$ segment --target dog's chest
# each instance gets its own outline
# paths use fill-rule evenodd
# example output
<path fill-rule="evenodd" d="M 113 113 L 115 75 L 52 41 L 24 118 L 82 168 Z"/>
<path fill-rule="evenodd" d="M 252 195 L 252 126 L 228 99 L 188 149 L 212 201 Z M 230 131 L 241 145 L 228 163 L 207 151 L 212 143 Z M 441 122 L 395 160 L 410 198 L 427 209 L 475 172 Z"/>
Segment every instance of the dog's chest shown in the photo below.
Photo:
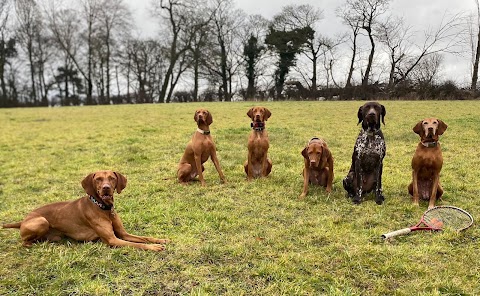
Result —
<path fill-rule="evenodd" d="M 361 132 L 358 137 L 355 146 L 355 150 L 357 153 L 357 160 L 364 162 L 375 162 L 379 161 L 383 159 L 385 155 L 386 147 L 385 142 L 381 135 L 375 134 L 370 136 L 365 132 Z"/>

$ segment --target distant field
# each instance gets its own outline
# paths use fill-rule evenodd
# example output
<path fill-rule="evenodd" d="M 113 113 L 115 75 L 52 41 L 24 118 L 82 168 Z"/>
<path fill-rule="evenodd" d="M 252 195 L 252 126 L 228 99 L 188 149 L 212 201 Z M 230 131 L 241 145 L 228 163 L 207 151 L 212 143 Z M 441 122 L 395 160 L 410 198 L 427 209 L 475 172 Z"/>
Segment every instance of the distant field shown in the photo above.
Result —
<path fill-rule="evenodd" d="M 359 130 L 356 114 L 363 101 L 346 102 L 259 102 L 271 110 L 272 116 L 267 123 L 273 169 L 269 178 L 247 182 L 242 168 L 247 155 L 246 143 L 251 124 L 245 113 L 256 103 L 204 103 L 13 109 L 0 109 L 0 223 L 19 221 L 31 210 L 46 203 L 74 199 L 84 195 L 80 182 L 88 173 L 101 169 L 117 170 L 128 178 L 128 186 L 116 199 L 116 207 L 129 233 L 172 239 L 165 252 L 158 253 L 127 248 L 112 249 L 101 243 L 79 243 L 69 240 L 56 243 L 39 243 L 28 249 L 22 247 L 18 230 L 0 228 L 0 295 L 302 295 L 480 295 L 480 266 L 479 262 L 480 228 L 475 225 L 464 233 L 417 233 L 385 242 L 379 238 L 382 233 L 409 226 L 417 221 L 428 205 L 423 201 L 418 208 L 412 205 L 407 190 L 411 177 L 411 159 L 419 138 L 411 129 L 423 117 L 438 117 L 449 125 L 441 140 L 444 159 L 441 181 L 446 193 L 439 204 L 463 207 L 476 218 L 480 218 L 480 101 L 384 101 L 387 112 L 383 129 L 387 145 L 387 155 L 384 161 L 383 186 L 386 199 L 384 205 L 378 207 L 370 196 L 358 207 L 347 200 L 341 182 L 349 168 L 353 146 Z M 219 159 L 228 183 L 222 185 L 211 161 L 207 162 L 205 176 L 207 187 L 201 188 L 199 181 L 184 187 L 175 181 L 177 164 L 195 128 L 194 109 L 205 106 L 213 114 L 212 135 L 216 141 Z M 301 192 L 303 159 L 299 152 L 313 135 L 326 139 L 335 159 L 334 191 L 328 196 L 323 189 L 311 188 L 306 200 L 296 199 Z"/>

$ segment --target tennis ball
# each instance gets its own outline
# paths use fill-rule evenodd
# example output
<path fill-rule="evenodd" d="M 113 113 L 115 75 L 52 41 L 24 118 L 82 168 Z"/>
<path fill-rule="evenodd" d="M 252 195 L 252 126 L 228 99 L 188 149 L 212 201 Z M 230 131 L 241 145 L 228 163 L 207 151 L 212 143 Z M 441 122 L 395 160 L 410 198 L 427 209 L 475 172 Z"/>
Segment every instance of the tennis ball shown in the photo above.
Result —
<path fill-rule="evenodd" d="M 440 220 L 436 218 L 432 218 L 430 221 L 430 225 L 435 228 L 442 228 L 443 226 L 443 222 Z"/>

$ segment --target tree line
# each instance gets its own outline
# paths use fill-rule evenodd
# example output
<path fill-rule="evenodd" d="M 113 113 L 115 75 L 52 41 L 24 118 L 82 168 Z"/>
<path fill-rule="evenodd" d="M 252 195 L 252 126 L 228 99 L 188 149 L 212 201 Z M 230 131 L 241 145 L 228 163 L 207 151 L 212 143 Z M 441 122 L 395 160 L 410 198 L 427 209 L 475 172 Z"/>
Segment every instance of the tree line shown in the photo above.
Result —
<path fill-rule="evenodd" d="M 284 6 L 278 14 L 269 19 L 257 14 L 249 15 L 237 8 L 232 0 L 156 0 L 151 2 L 151 14 L 161 28 L 155 37 L 143 37 L 137 33 L 131 11 L 124 0 L 0 0 L 0 107 L 187 102 L 196 101 L 270 100 L 377 99 L 464 99 L 477 97 L 477 90 L 480 38 L 480 7 L 476 0 L 477 13 L 446 14 L 428 29 L 413 27 L 390 8 L 391 0 L 344 0 L 334 12 L 343 25 L 343 32 L 333 36 L 322 30 L 323 10 L 312 5 L 294 4 Z M 471 60 L 471 84 L 459 86 L 454 81 L 442 79 L 440 74 L 447 55 L 454 55 Z"/>

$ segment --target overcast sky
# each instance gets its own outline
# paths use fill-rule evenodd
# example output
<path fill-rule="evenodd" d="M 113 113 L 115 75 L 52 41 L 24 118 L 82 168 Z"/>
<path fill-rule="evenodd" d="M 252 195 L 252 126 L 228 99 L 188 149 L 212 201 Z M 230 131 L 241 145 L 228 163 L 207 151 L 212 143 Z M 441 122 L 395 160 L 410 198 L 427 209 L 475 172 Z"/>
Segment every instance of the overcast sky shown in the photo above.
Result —
<path fill-rule="evenodd" d="M 396 15 L 404 17 L 409 25 L 410 23 L 415 31 L 423 31 L 428 28 L 436 28 L 445 14 L 452 15 L 461 12 L 465 14 L 476 12 L 476 4 L 474 0 L 394 0 L 390 4 L 390 12 Z M 348 28 L 342 24 L 340 19 L 335 16 L 335 9 L 345 2 L 344 0 L 306 0 L 302 1 L 286 0 L 235 0 L 236 7 L 241 9 L 248 14 L 260 14 L 268 19 L 280 12 L 283 6 L 290 4 L 309 4 L 323 10 L 324 18 L 319 25 L 320 25 L 321 34 L 329 37 L 333 37 L 338 34 L 343 32 L 347 32 Z M 158 32 L 159 28 L 156 20 L 150 16 L 151 6 L 152 0 L 128 0 L 127 2 L 134 12 L 135 21 L 141 35 L 146 36 L 155 36 Z M 470 53 L 466 52 L 463 57 L 457 57 L 450 55 L 446 56 L 444 61 L 443 76 L 460 84 L 464 84 L 470 80 L 470 67 L 471 62 Z"/>

